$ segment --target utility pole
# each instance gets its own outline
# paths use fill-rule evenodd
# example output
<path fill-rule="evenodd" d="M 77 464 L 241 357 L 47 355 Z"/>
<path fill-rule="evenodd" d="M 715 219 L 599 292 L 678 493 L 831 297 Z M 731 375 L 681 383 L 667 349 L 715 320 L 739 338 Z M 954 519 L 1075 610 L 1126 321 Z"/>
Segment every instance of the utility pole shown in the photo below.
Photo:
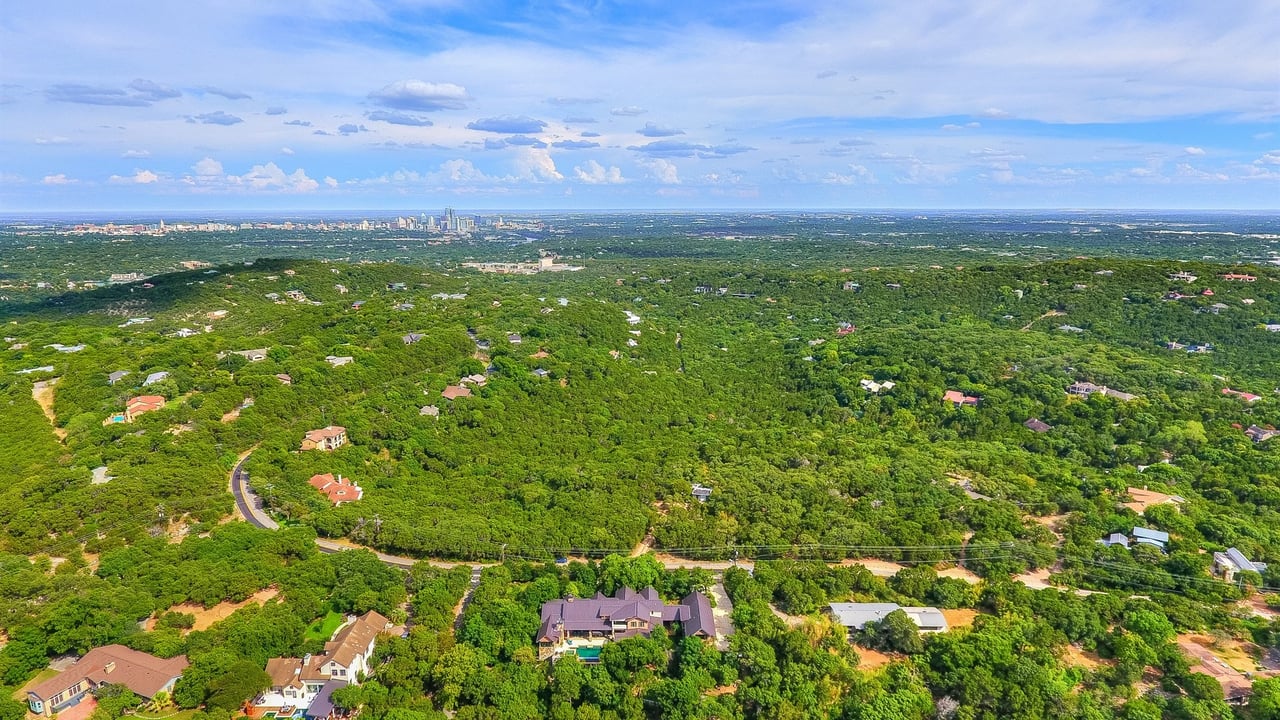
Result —
<path fill-rule="evenodd" d="M 505 562 L 505 550 L 507 546 L 507 543 L 502 543 L 500 553 L 500 564 Z"/>

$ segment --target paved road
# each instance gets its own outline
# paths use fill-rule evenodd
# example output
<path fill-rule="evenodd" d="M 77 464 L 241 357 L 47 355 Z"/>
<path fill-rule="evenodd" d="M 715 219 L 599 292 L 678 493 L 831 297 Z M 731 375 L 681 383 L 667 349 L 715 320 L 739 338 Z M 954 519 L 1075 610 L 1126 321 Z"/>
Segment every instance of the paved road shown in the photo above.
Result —
<path fill-rule="evenodd" d="M 365 549 L 375 553 L 380 561 L 391 566 L 408 569 L 418 562 L 425 562 L 435 567 L 448 568 L 464 565 L 473 568 L 472 581 L 457 612 L 459 619 L 472 590 L 479 580 L 479 571 L 496 563 L 468 563 L 394 556 L 351 543 L 318 538 L 314 541 L 322 552 L 331 553 L 357 549 Z M 275 530 L 280 526 L 263 511 L 263 503 L 248 486 L 248 475 L 242 468 L 252 451 L 252 447 L 240 456 L 230 475 L 230 488 L 239 510 L 246 520 L 259 528 Z M 736 565 L 751 570 L 754 564 L 749 560 L 727 561 L 702 561 L 683 558 L 657 552 L 656 557 L 666 569 L 684 568 L 709 570 L 717 573 L 717 583 L 713 588 L 718 605 L 722 603 L 731 613 L 732 605 L 719 581 L 721 572 Z M 888 576 L 901 569 L 899 565 L 873 560 L 862 561 L 874 574 Z M 717 635 L 725 637 L 733 630 L 727 614 L 716 613 Z M 1033 572 L 1017 577 L 1032 587 L 1054 587 L 1047 583 L 1047 577 L 1038 582 Z M 977 577 L 965 574 L 960 578 L 971 583 L 979 582 Z M 1074 590 L 1077 595 L 1093 594 L 1098 591 Z M 852 564 L 857 561 L 845 561 L 839 564 Z"/>
<path fill-rule="evenodd" d="M 253 448 L 240 455 L 230 474 L 230 488 L 238 508 L 245 520 L 262 529 L 276 530 L 280 527 L 274 520 L 270 518 L 262 508 L 262 500 L 248 488 L 248 474 L 242 468 L 252 452 Z"/>

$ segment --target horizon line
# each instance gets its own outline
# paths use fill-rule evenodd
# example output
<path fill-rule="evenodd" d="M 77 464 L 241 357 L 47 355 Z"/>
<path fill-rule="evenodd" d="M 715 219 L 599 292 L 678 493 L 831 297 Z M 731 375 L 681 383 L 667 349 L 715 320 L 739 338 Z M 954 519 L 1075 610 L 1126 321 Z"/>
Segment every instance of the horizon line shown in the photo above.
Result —
<path fill-rule="evenodd" d="M 1071 207 L 1000 207 L 988 206 L 948 207 L 842 207 L 828 206 L 798 207 L 767 207 L 753 208 L 708 206 L 683 208 L 640 207 L 593 208 L 573 209 L 569 208 L 523 207 L 462 209 L 461 212 L 493 214 L 510 213 L 630 213 L 677 214 L 708 212 L 743 214 L 761 213 L 852 212 L 1060 212 L 1066 213 L 1099 212 L 1233 213 L 1266 214 L 1280 215 L 1280 208 L 1231 208 L 1213 207 L 1197 208 L 1175 207 Z M 316 208 L 289 208 L 263 209 L 227 207 L 214 209 L 204 208 L 113 208 L 0 210 L 0 217 L 39 214 L 51 215 L 98 214 L 216 213 L 291 214 L 331 215 L 345 213 L 409 213 L 408 209 L 361 207 L 324 209 Z M 425 213 L 424 208 L 415 208 L 412 213 Z M 444 205 L 441 210 L 453 206 Z"/>

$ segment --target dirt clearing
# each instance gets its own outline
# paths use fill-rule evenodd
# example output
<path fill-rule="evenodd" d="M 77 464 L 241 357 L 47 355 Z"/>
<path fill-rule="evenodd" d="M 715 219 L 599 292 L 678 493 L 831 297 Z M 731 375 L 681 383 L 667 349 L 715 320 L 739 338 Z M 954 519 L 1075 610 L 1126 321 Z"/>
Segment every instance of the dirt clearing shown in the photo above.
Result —
<path fill-rule="evenodd" d="M 217 622 L 227 618 L 237 610 L 252 604 L 261 604 L 279 595 L 279 590 L 275 588 L 267 588 L 256 593 L 244 601 L 236 602 L 223 602 L 207 609 L 200 605 L 192 603 L 185 603 L 171 607 L 168 611 L 183 613 L 189 613 L 195 616 L 195 623 L 192 630 L 205 630 Z"/>
<path fill-rule="evenodd" d="M 53 432 L 60 442 L 65 441 L 67 433 L 63 428 L 58 427 L 56 417 L 53 410 L 54 396 L 54 387 L 61 378 L 51 378 L 51 379 L 34 383 L 32 389 L 32 396 L 39 406 L 51 424 Z"/>

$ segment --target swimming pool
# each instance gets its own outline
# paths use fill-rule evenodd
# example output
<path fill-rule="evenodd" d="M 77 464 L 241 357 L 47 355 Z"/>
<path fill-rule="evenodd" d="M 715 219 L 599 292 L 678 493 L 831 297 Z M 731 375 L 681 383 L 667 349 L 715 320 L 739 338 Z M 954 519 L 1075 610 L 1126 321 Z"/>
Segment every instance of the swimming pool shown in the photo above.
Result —
<path fill-rule="evenodd" d="M 601 652 L 601 647 L 583 647 L 576 649 L 576 653 L 579 659 L 588 662 L 598 662 Z"/>

